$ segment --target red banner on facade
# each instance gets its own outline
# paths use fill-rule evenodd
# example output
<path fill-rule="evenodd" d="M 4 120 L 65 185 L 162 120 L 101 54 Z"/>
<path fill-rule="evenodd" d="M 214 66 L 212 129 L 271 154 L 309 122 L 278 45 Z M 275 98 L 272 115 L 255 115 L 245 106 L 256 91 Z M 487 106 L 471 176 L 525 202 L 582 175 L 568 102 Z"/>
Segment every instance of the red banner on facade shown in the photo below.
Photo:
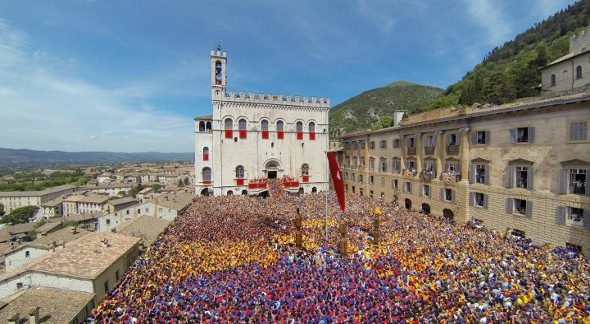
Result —
<path fill-rule="evenodd" d="M 333 152 L 326 152 L 328 159 L 330 172 L 331 176 L 337 196 L 341 212 L 345 212 L 345 201 L 344 184 L 342 174 L 339 168 L 335 153 Z"/>

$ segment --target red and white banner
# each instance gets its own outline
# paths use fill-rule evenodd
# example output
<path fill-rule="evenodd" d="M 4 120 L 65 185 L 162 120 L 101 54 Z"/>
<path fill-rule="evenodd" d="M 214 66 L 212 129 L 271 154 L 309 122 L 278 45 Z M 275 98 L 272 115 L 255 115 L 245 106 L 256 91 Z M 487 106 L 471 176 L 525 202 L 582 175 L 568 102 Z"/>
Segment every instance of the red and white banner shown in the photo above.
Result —
<path fill-rule="evenodd" d="M 341 212 L 345 212 L 345 202 L 344 183 L 341 170 L 340 169 L 334 152 L 326 152 L 328 159 L 330 172 L 331 176 L 337 196 Z"/>

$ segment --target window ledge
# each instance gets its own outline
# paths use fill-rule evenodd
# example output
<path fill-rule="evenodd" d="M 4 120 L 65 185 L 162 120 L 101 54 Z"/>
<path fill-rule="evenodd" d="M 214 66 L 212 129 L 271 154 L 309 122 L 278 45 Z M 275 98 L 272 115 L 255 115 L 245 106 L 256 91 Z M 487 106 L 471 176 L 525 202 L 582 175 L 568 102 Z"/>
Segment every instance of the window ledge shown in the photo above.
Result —
<path fill-rule="evenodd" d="M 569 144 L 590 144 L 590 140 L 568 140 L 564 143 Z"/>

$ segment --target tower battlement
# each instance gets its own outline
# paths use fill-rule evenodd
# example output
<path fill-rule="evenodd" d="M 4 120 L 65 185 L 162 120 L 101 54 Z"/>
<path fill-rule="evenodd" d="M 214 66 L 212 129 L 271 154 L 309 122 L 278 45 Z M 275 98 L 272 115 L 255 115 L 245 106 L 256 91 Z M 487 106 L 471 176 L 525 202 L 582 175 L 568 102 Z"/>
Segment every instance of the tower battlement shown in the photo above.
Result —
<path fill-rule="evenodd" d="M 225 93 L 219 100 L 236 102 L 253 103 L 263 103 L 279 105 L 325 108 L 330 108 L 330 99 L 328 98 L 306 97 L 274 94 L 272 93 L 262 93 L 248 92 L 248 93 L 241 91 L 240 92 L 230 91 L 229 93 Z"/>

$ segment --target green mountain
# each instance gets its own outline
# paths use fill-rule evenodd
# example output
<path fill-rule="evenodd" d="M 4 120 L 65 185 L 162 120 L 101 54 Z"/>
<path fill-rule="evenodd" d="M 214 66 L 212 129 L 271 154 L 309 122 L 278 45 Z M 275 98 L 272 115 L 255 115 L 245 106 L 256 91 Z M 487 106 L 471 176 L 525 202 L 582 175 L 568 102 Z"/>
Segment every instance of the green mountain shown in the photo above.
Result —
<path fill-rule="evenodd" d="M 366 91 L 345 101 L 335 106 L 331 110 L 329 115 L 330 121 L 330 138 L 339 138 L 341 134 L 361 129 L 386 127 L 390 125 L 394 110 L 401 109 L 407 110 L 411 113 L 419 110 L 428 103 L 442 94 L 444 90 L 439 88 L 422 85 L 404 81 L 397 81 L 386 86 Z"/>
<path fill-rule="evenodd" d="M 498 48 L 492 49 L 486 56 L 481 63 L 477 65 L 459 81 L 449 86 L 444 94 L 424 107 L 427 110 L 456 104 L 469 105 L 476 103 L 502 104 L 520 98 L 540 95 L 541 74 L 539 69 L 547 64 L 569 52 L 569 37 L 589 28 L 590 14 L 590 0 L 583 0 L 572 5 L 535 25 Z"/>

